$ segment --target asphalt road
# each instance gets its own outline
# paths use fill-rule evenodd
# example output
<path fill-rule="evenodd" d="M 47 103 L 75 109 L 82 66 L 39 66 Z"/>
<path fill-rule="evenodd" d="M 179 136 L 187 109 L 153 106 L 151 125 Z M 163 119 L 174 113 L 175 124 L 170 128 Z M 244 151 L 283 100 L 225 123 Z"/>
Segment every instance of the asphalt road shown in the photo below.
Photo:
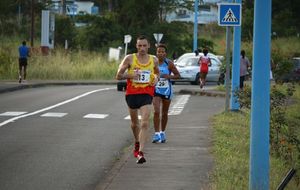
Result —
<path fill-rule="evenodd" d="M 124 97 L 124 92 L 118 92 L 115 85 L 92 85 L 84 86 L 78 85 L 76 86 L 51 86 L 39 88 L 32 88 L 0 94 L 0 189 L 17 190 L 31 190 L 35 189 L 52 190 L 64 190 L 68 189 L 77 190 L 84 190 L 94 189 L 101 181 L 113 165 L 116 160 L 125 147 L 132 143 L 132 134 L 129 127 L 128 112 Z M 176 94 L 170 106 L 178 104 L 178 107 L 171 110 L 171 114 L 179 115 L 185 106 L 181 101 L 188 103 L 188 96 Z M 200 88 L 196 86 L 179 84 L 174 86 L 175 91 L 185 88 Z"/>
<path fill-rule="evenodd" d="M 0 94 L 0 189 L 7 189 L 11 190 L 18 189 L 28 190 L 39 189 L 47 190 L 84 189 L 94 189 L 101 178 L 106 173 L 113 163 L 122 149 L 132 141 L 131 133 L 128 129 L 129 121 L 123 119 L 128 115 L 124 99 L 124 94 L 116 91 L 114 86 L 59 86 L 55 87 L 48 87 L 27 89 L 8 93 Z M 97 116 L 101 118 L 83 118 L 88 116 L 93 117 Z"/>

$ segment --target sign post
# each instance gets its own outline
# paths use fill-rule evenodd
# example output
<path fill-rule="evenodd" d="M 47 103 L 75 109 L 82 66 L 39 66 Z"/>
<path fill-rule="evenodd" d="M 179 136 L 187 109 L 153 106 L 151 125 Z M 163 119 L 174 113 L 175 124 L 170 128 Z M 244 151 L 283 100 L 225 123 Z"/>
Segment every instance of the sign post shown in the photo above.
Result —
<path fill-rule="evenodd" d="M 162 33 L 155 33 L 153 34 L 157 44 L 160 43 L 161 39 L 162 39 L 163 35 Z"/>
<path fill-rule="evenodd" d="M 232 77 L 231 88 L 230 105 L 230 109 L 231 111 L 235 111 L 239 110 L 240 106 L 237 95 L 238 94 L 234 93 L 240 89 L 239 85 L 240 81 L 240 61 L 241 41 L 241 27 L 239 26 L 235 26 L 234 29 L 233 45 L 232 66 Z M 241 0 L 235 0 L 236 3 L 241 3 Z"/>
<path fill-rule="evenodd" d="M 229 87 L 230 81 L 230 56 L 231 44 L 230 46 L 231 38 L 231 27 L 234 26 L 240 26 L 241 24 L 241 4 L 237 3 L 221 3 L 219 4 L 218 5 L 218 13 L 219 11 L 218 18 L 218 25 L 222 26 L 226 26 L 226 33 L 227 31 L 226 38 L 226 66 L 225 85 L 226 85 L 225 106 L 225 111 L 228 111 L 229 109 L 230 85 Z"/>
<path fill-rule="evenodd" d="M 124 52 L 125 56 L 127 55 L 127 51 L 128 43 L 130 43 L 132 39 L 131 35 L 126 35 L 124 36 L 125 50 L 125 54 Z"/>

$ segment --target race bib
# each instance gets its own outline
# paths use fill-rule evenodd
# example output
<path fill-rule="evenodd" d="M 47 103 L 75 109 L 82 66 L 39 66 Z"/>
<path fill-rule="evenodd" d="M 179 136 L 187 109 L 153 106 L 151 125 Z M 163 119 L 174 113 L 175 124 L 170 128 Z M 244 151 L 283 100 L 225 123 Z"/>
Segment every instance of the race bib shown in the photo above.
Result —
<path fill-rule="evenodd" d="M 169 86 L 169 81 L 168 80 L 160 79 L 161 80 L 157 82 L 156 87 L 159 88 L 168 88 Z"/>
<path fill-rule="evenodd" d="M 150 77 L 151 71 L 145 70 L 140 71 L 142 70 L 138 71 L 139 76 L 137 80 L 135 79 L 133 79 L 133 82 L 138 83 L 149 83 L 150 81 Z"/>

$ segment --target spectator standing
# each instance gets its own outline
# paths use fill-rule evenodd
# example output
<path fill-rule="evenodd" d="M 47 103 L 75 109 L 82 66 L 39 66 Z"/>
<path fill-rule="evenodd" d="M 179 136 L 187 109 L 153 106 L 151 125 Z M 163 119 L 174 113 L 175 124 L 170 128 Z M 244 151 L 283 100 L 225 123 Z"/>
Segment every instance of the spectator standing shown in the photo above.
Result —
<path fill-rule="evenodd" d="M 244 82 L 248 72 L 248 70 L 250 67 L 251 66 L 249 61 L 247 57 L 245 55 L 245 51 L 243 50 L 241 50 L 240 63 L 240 89 L 243 89 L 244 85 Z"/>

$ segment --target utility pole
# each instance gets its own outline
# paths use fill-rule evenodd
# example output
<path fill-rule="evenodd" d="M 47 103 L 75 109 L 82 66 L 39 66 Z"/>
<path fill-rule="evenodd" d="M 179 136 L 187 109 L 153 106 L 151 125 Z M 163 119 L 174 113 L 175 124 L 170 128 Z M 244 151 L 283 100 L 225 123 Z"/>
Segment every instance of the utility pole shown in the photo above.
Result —
<path fill-rule="evenodd" d="M 270 188 L 269 180 L 270 176 L 270 119 L 270 66 L 271 44 L 271 25 L 272 21 L 271 16 L 272 4 L 272 0 L 265 0 L 263 1 L 255 1 L 254 8 L 254 23 L 253 54 L 252 83 L 251 110 L 250 146 L 250 157 L 249 180 L 249 190 L 269 190 Z"/>
<path fill-rule="evenodd" d="M 19 1 L 18 10 L 18 25 L 20 29 L 21 26 L 21 5 Z"/>
<path fill-rule="evenodd" d="M 193 51 L 194 51 L 198 49 L 198 43 L 197 45 L 198 39 L 198 9 L 199 1 L 197 0 L 195 0 L 194 5 L 194 35 L 193 39 L 194 37 L 193 42 Z"/>
<path fill-rule="evenodd" d="M 112 0 L 109 0 L 108 3 L 108 8 L 109 12 L 112 12 L 113 8 L 113 4 Z"/>
<path fill-rule="evenodd" d="M 35 46 L 34 45 L 34 2 L 35 4 L 34 0 L 31 0 L 31 36 L 30 34 L 31 40 L 31 47 Z"/>
<path fill-rule="evenodd" d="M 62 8 L 62 14 L 65 15 L 66 13 L 66 0 L 61 0 Z"/>

